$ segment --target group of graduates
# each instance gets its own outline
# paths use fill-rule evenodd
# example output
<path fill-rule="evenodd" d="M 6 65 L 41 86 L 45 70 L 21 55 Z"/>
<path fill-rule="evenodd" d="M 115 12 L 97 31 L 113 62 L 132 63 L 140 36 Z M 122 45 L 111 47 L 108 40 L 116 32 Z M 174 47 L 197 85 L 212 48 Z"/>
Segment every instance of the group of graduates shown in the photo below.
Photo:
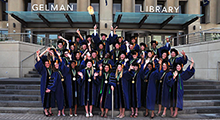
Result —
<path fill-rule="evenodd" d="M 183 96 L 184 90 L 183 85 L 183 81 L 190 79 L 194 74 L 195 71 L 193 67 L 194 62 L 191 58 L 191 63 L 185 71 L 183 71 L 183 66 L 187 63 L 188 59 L 183 50 L 181 57 L 176 49 L 171 49 L 168 38 L 166 45 L 157 49 L 158 42 L 153 40 L 151 44 L 152 49 L 148 49 L 147 45 L 144 43 L 137 44 L 137 38 L 132 35 L 130 43 L 122 38 L 124 37 L 118 37 L 115 32 L 117 27 L 115 29 L 112 27 L 108 39 L 106 34 L 101 34 L 101 40 L 96 31 L 96 26 L 95 26 L 93 35 L 87 35 L 85 40 L 81 35 L 79 30 L 77 30 L 78 35 L 74 42 L 71 40 L 67 40 L 60 36 L 57 44 L 57 48 L 51 47 L 40 54 L 39 49 L 36 53 L 37 55 L 35 67 L 41 76 L 41 98 L 45 116 L 52 116 L 53 114 L 51 108 L 55 107 L 55 103 L 57 103 L 58 111 L 58 116 L 65 116 L 64 109 L 69 107 L 69 116 L 77 116 L 77 106 L 85 106 L 86 117 L 93 117 L 92 110 L 94 105 L 95 106 L 101 109 L 101 117 L 107 117 L 108 110 L 112 109 L 112 94 L 114 94 L 114 108 L 120 111 L 118 118 L 125 118 L 125 109 L 130 109 L 131 113 L 130 117 L 138 117 L 138 109 L 143 106 L 146 110 L 145 117 L 149 116 L 149 110 L 152 110 L 150 117 L 154 118 L 155 105 L 158 104 L 159 110 L 156 114 L 156 116 L 165 117 L 167 108 L 170 108 L 171 113 L 170 117 L 177 117 L 178 111 L 183 109 Z M 110 45 L 113 45 L 113 49 L 110 52 Z M 163 112 L 161 111 L 162 107 L 164 108 Z M 72 110 L 74 107 L 74 114 Z M 171 52 L 171 58 L 169 56 Z"/>

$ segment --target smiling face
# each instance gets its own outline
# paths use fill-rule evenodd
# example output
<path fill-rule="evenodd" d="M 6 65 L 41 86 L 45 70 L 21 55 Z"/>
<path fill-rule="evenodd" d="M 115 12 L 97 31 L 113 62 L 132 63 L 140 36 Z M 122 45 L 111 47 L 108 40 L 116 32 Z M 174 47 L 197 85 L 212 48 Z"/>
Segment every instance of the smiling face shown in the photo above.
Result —
<path fill-rule="evenodd" d="M 110 57 L 110 54 L 108 53 L 104 55 L 106 56 L 105 57 L 106 59 Z"/>
<path fill-rule="evenodd" d="M 137 58 L 137 55 L 135 54 L 131 56 L 135 59 Z"/>
<path fill-rule="evenodd" d="M 94 51 L 92 54 L 92 58 L 94 59 L 98 56 L 97 55 Z"/>
<path fill-rule="evenodd" d="M 174 51 L 172 52 L 171 53 L 171 57 L 176 57 L 176 53 Z"/>
<path fill-rule="evenodd" d="M 119 72 L 122 71 L 122 65 L 118 65 L 117 68 Z"/>
<path fill-rule="evenodd" d="M 143 45 L 140 47 L 142 51 L 146 49 L 145 48 Z"/>
<path fill-rule="evenodd" d="M 54 51 L 52 50 L 51 49 L 49 53 L 52 57 L 52 52 L 54 55 Z"/>
<path fill-rule="evenodd" d="M 76 59 L 80 59 L 80 54 L 78 52 L 76 55 Z"/>
<path fill-rule="evenodd" d="M 59 69 L 59 64 L 55 63 L 54 64 L 55 68 L 58 69 Z"/>
<path fill-rule="evenodd" d="M 71 65 L 72 68 L 75 68 L 76 64 L 75 62 L 72 62 Z"/>
<path fill-rule="evenodd" d="M 137 71 L 139 67 L 138 66 L 134 66 L 134 70 Z"/>
<path fill-rule="evenodd" d="M 162 55 L 162 59 L 166 59 L 167 55 L 167 53 L 163 53 Z"/>
<path fill-rule="evenodd" d="M 155 44 L 157 43 L 153 43 L 152 46 L 154 49 L 155 49 L 157 45 Z"/>
<path fill-rule="evenodd" d="M 166 71 L 168 67 L 166 63 L 163 63 L 163 70 Z"/>
<path fill-rule="evenodd" d="M 80 40 L 80 38 L 76 38 L 76 41 L 79 42 Z"/>
<path fill-rule="evenodd" d="M 82 45 L 82 49 L 85 50 L 87 49 L 87 47 L 84 43 L 84 45 Z"/>
<path fill-rule="evenodd" d="M 103 34 L 102 39 L 103 40 L 107 39 L 106 38 Z"/>
<path fill-rule="evenodd" d="M 108 65 L 106 65 L 104 69 L 106 71 L 104 72 L 109 72 L 110 69 Z"/>
<path fill-rule="evenodd" d="M 152 52 L 148 52 L 148 57 L 151 58 L 152 58 L 153 55 Z"/>
<path fill-rule="evenodd" d="M 121 44 L 122 41 L 122 38 L 118 38 L 118 40 Z"/>
<path fill-rule="evenodd" d="M 182 67 L 178 64 L 176 67 L 176 69 L 178 72 L 181 71 Z"/>
<path fill-rule="evenodd" d="M 70 53 L 66 52 L 64 54 L 65 57 L 68 57 L 68 54 Z"/>
<path fill-rule="evenodd" d="M 90 68 L 92 67 L 92 62 L 90 61 L 88 62 L 87 63 L 87 67 Z"/>
<path fill-rule="evenodd" d="M 48 61 L 45 62 L 45 67 L 48 68 L 50 67 L 50 65 Z"/>
<path fill-rule="evenodd" d="M 123 54 L 121 54 L 120 57 L 121 60 L 124 60 L 125 59 L 125 55 Z"/>
<path fill-rule="evenodd" d="M 99 47 L 100 51 L 101 50 L 104 48 L 102 44 L 100 44 Z"/>
<path fill-rule="evenodd" d="M 115 48 L 118 49 L 120 48 L 120 45 L 119 44 L 115 44 Z"/>
<path fill-rule="evenodd" d="M 59 49 L 62 49 L 63 48 L 63 44 L 61 43 L 59 43 L 58 46 Z"/>
<path fill-rule="evenodd" d="M 153 66 L 151 64 L 147 64 L 149 65 L 147 66 L 150 71 L 152 70 Z"/>
<path fill-rule="evenodd" d="M 74 45 L 71 45 L 70 48 L 72 51 L 75 49 Z"/>
<path fill-rule="evenodd" d="M 132 43 L 136 43 L 136 40 L 134 39 L 131 40 Z"/>

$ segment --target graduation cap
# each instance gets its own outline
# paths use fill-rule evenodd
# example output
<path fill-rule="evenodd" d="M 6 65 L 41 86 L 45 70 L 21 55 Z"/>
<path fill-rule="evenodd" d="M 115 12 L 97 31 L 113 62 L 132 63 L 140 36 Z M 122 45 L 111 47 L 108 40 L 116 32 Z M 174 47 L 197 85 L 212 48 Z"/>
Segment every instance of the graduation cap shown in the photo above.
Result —
<path fill-rule="evenodd" d="M 111 64 L 105 64 L 102 66 L 106 67 L 104 66 L 109 66 L 110 69 L 112 69 L 112 68 Z"/>
<path fill-rule="evenodd" d="M 116 44 L 120 45 L 120 44 L 117 40 L 114 45 L 115 47 Z"/>
<path fill-rule="evenodd" d="M 86 39 L 91 38 L 92 38 L 92 35 L 88 35 L 87 34 Z"/>
<path fill-rule="evenodd" d="M 132 66 L 137 66 L 139 68 L 142 66 L 138 63 L 132 63 Z"/>
<path fill-rule="evenodd" d="M 170 66 L 170 62 L 169 64 L 168 60 L 163 60 L 162 63 L 163 65 L 164 63 L 167 64 L 169 66 Z"/>
<path fill-rule="evenodd" d="M 107 36 L 105 33 L 101 33 L 101 37 L 102 36 L 108 37 Z"/>
<path fill-rule="evenodd" d="M 87 46 L 87 42 L 83 41 L 82 44 L 82 46 L 85 45 Z"/>
<path fill-rule="evenodd" d="M 138 55 L 138 52 L 134 50 L 132 50 L 131 53 L 133 55 Z"/>
<path fill-rule="evenodd" d="M 180 70 L 182 71 L 184 65 L 182 64 L 184 63 L 177 62 L 176 64 L 176 61 L 173 65 L 173 69 L 176 70 L 177 65 L 180 65 L 182 69 Z"/>
<path fill-rule="evenodd" d="M 64 49 L 63 51 L 64 55 L 66 52 L 70 53 L 70 50 L 68 49 Z"/>
<path fill-rule="evenodd" d="M 147 52 L 151 52 L 154 56 L 154 52 L 151 50 L 147 50 Z"/>
<path fill-rule="evenodd" d="M 122 51 L 120 54 L 120 55 L 125 54 L 123 55 L 127 56 L 127 52 L 126 51 Z"/>
<path fill-rule="evenodd" d="M 151 42 L 151 46 L 154 42 L 157 46 L 158 44 L 158 42 L 154 40 L 152 40 Z"/>
<path fill-rule="evenodd" d="M 151 68 L 155 68 L 155 64 L 154 66 L 153 62 L 149 62 L 147 65 L 148 67 L 149 64 L 153 67 Z"/>
<path fill-rule="evenodd" d="M 117 66 L 121 65 L 122 67 L 123 68 L 124 68 L 124 64 L 120 63 L 117 63 Z"/>
<path fill-rule="evenodd" d="M 104 47 L 104 44 L 101 40 L 98 44 L 98 47 L 101 43 Z"/>
<path fill-rule="evenodd" d="M 90 62 L 93 63 L 93 61 L 88 59 L 87 58 L 86 63 Z"/>
<path fill-rule="evenodd" d="M 131 36 L 131 41 L 133 39 L 137 40 L 137 37 L 135 36 Z"/>
<path fill-rule="evenodd" d="M 180 54 L 179 53 L 175 48 L 173 48 L 171 49 L 171 53 L 174 52 L 175 52 L 176 56 Z"/>
<path fill-rule="evenodd" d="M 170 53 L 168 50 L 164 49 L 161 51 L 161 54 L 166 53 L 167 55 L 167 57 Z"/>
<path fill-rule="evenodd" d="M 62 40 L 58 40 L 57 43 L 57 45 L 61 44 L 64 45 L 65 44 Z"/>
<path fill-rule="evenodd" d="M 80 38 L 79 36 L 75 36 L 75 39 Z"/>
<path fill-rule="evenodd" d="M 140 43 L 140 46 L 144 46 L 145 48 L 148 47 L 145 43 Z"/>
<path fill-rule="evenodd" d="M 79 51 L 75 51 L 74 55 L 75 53 L 75 56 L 78 52 L 79 53 L 81 57 L 81 52 Z"/>
<path fill-rule="evenodd" d="M 69 64 L 75 63 L 77 67 L 77 61 L 76 60 L 72 60 L 68 62 L 71 63 Z"/>
<path fill-rule="evenodd" d="M 120 36 L 119 36 L 118 38 L 119 40 L 121 38 L 123 41 L 124 37 Z"/>
<path fill-rule="evenodd" d="M 91 54 L 94 53 L 98 54 L 98 52 L 94 50 L 93 51 L 92 49 Z"/>
<path fill-rule="evenodd" d="M 69 47 L 73 45 L 74 47 L 75 45 L 75 43 L 73 42 L 69 42 Z"/>
<path fill-rule="evenodd" d="M 41 57 L 41 59 L 44 65 L 46 61 L 47 62 L 50 64 L 51 64 L 51 61 L 46 58 L 48 57 Z"/>
<path fill-rule="evenodd" d="M 55 54 L 56 50 L 54 48 L 50 48 L 50 50 L 52 50 Z"/>

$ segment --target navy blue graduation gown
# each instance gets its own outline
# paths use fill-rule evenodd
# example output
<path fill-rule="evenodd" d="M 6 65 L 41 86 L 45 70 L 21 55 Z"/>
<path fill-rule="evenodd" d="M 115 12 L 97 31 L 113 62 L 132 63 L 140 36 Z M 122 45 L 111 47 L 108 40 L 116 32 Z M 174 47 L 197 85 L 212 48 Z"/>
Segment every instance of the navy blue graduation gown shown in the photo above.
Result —
<path fill-rule="evenodd" d="M 120 61 L 117 62 L 123 64 L 124 64 L 124 70 L 128 70 L 129 68 L 129 61 L 126 62 L 126 64 L 124 60 L 120 60 Z"/>
<path fill-rule="evenodd" d="M 183 100 L 184 90 L 183 81 L 185 81 L 189 79 L 194 75 L 195 71 L 195 69 L 194 68 L 190 69 L 190 64 L 187 69 L 181 73 L 177 74 L 179 75 L 177 76 L 175 81 L 173 81 L 173 85 L 171 91 L 171 107 L 176 107 L 180 109 L 181 111 L 183 108 Z"/>
<path fill-rule="evenodd" d="M 100 63 L 105 64 L 111 64 L 111 66 L 114 66 L 114 63 L 112 59 L 107 59 L 105 58 L 101 60 Z"/>
<path fill-rule="evenodd" d="M 61 71 L 63 75 L 65 80 L 64 81 L 65 87 L 66 85 L 65 90 L 66 88 L 65 92 L 67 93 L 65 93 L 67 97 L 67 101 L 68 103 L 66 107 L 71 108 L 75 106 L 76 105 L 78 105 L 79 101 L 79 96 L 78 98 L 79 93 L 78 90 L 79 92 L 78 84 L 77 80 L 79 77 L 77 73 L 78 71 L 75 69 L 74 68 L 75 73 L 74 77 L 71 69 L 70 71 L 70 68 L 65 65 L 63 64 L 65 63 L 62 63 L 60 68 L 60 72 Z"/>
<path fill-rule="evenodd" d="M 99 43 L 102 42 L 103 42 L 105 50 L 105 52 L 109 52 L 110 51 L 109 44 L 109 38 L 106 39 L 108 40 L 100 40 L 100 38 L 98 34 L 96 32 L 96 37 L 93 33 L 92 36 L 92 37 L 94 41 L 96 48 L 97 51 L 99 48 Z"/>
<path fill-rule="evenodd" d="M 80 97 L 81 103 L 80 101 L 81 106 L 83 106 L 87 105 L 87 101 L 88 103 L 88 105 L 94 105 L 96 104 L 97 96 L 97 89 L 98 81 L 96 80 L 94 80 L 94 72 L 93 74 L 90 78 L 91 80 L 89 83 L 88 79 L 89 81 L 89 76 L 87 74 L 87 69 L 84 69 L 81 71 L 83 75 L 83 79 L 80 78 L 82 77 L 79 77 L 78 82 L 80 86 L 80 95 L 81 93 Z"/>
<path fill-rule="evenodd" d="M 135 71 L 132 71 L 133 75 L 131 79 L 130 77 L 129 88 L 129 95 L 130 101 L 129 99 L 130 103 L 130 107 L 136 108 L 140 108 L 141 106 L 141 79 L 142 73 L 141 71 L 143 70 L 140 70 L 140 71 L 136 73 L 136 74 L 135 76 Z"/>
<path fill-rule="evenodd" d="M 142 97 L 142 103 L 145 108 L 146 106 L 146 109 L 153 110 L 155 109 L 156 97 L 157 91 L 156 82 L 158 74 L 159 73 L 154 70 L 150 71 L 147 69 L 146 69 L 140 74 L 142 74 L 141 78 L 142 88 L 141 86 L 142 90 L 141 91 L 143 92 Z"/>
<path fill-rule="evenodd" d="M 96 71 L 97 70 L 99 69 L 98 65 L 102 62 L 100 61 L 94 61 L 93 59 L 94 64 L 93 62 L 93 67 Z M 86 69 L 86 61 L 82 60 L 80 67 L 80 70 L 84 69 L 85 67 Z"/>
<path fill-rule="evenodd" d="M 115 64 L 118 60 L 119 60 L 121 52 L 123 52 L 119 49 L 116 53 L 116 49 L 115 49 L 111 51 L 112 59 Z"/>
<path fill-rule="evenodd" d="M 173 66 L 175 63 L 182 63 L 184 65 L 187 63 L 188 59 L 187 55 L 185 60 L 183 55 L 182 57 L 178 57 L 172 58 L 169 59 L 170 64 L 170 68 L 173 70 L 174 69 Z"/>
<path fill-rule="evenodd" d="M 172 86 L 173 77 L 171 72 L 167 72 L 164 76 L 165 77 L 162 77 L 165 72 L 162 69 L 159 73 L 158 71 L 157 69 L 157 71 L 159 75 L 157 79 L 159 80 L 159 84 L 157 94 L 157 104 L 161 104 L 164 108 L 165 107 L 169 108 L 170 104 L 170 99 L 169 90 Z"/>
<path fill-rule="evenodd" d="M 109 45 L 113 44 L 114 45 L 117 40 L 118 37 L 117 34 L 113 34 L 113 35 L 112 37 L 110 33 L 108 38 L 109 40 Z"/>
<path fill-rule="evenodd" d="M 55 94 L 54 92 L 48 93 L 45 92 L 45 91 L 47 87 L 50 83 L 49 78 L 49 73 L 48 73 L 46 68 L 43 63 L 41 59 L 40 61 L 38 61 L 35 65 L 35 67 L 38 72 L 41 76 L 41 84 L 40 88 L 41 96 L 42 105 L 44 108 L 55 107 Z M 52 74 L 52 71 L 51 72 Z"/>
<path fill-rule="evenodd" d="M 64 106 L 64 91 L 61 79 L 61 74 L 57 71 L 55 72 L 53 72 L 51 76 L 51 79 L 50 80 L 52 85 L 47 87 L 49 88 L 47 89 L 49 89 L 53 92 L 55 92 L 55 94 L 57 102 L 58 110 L 62 110 Z"/>
<path fill-rule="evenodd" d="M 133 49 L 136 51 L 139 51 L 140 49 L 139 45 L 135 43 L 135 45 Z"/>
<path fill-rule="evenodd" d="M 110 80 L 109 77 L 110 79 L 110 73 L 106 73 L 102 72 L 102 76 L 98 76 L 98 78 L 97 78 L 99 83 L 98 86 L 98 96 L 97 107 L 105 108 L 108 109 L 112 109 L 112 94 L 111 85 L 109 84 Z M 102 96 L 102 102 L 100 106 L 100 100 Z M 105 75 L 108 74 L 107 76 Z"/>
<path fill-rule="evenodd" d="M 165 46 L 158 48 L 155 49 L 157 50 L 152 49 L 152 50 L 156 56 L 157 54 L 159 59 L 160 58 L 162 57 L 162 53 L 160 53 L 164 50 L 165 50 L 169 51 L 171 48 L 169 43 L 166 43 Z"/>
<path fill-rule="evenodd" d="M 128 82 L 131 77 L 132 77 L 132 73 L 128 71 L 124 71 L 122 76 L 123 77 L 119 79 L 119 80 L 118 82 L 116 78 L 115 77 L 115 72 L 113 73 L 111 73 L 110 78 L 110 85 L 114 86 L 114 98 L 115 108 L 121 108 L 119 107 L 129 109 L 130 107 L 129 101 L 129 97 Z"/>

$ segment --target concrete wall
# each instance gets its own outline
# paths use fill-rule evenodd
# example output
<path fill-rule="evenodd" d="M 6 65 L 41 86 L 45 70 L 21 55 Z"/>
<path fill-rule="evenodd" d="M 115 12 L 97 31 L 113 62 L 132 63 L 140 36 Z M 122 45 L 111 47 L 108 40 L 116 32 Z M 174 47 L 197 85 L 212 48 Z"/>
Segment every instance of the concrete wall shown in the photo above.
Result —
<path fill-rule="evenodd" d="M 17 41 L 2 41 L 4 42 L 0 42 L 0 47 L 1 49 L 0 54 L 1 58 L 0 63 L 0 67 L 1 71 L 0 72 L 0 77 L 6 77 L 15 78 L 19 78 L 20 74 L 20 68 L 21 64 L 20 63 L 22 60 L 38 50 L 39 49 L 43 47 L 43 46 L 33 44 Z M 34 62 L 35 64 L 34 57 L 34 56 L 23 62 L 23 74 L 25 74 L 30 70 L 34 68 Z"/>
<path fill-rule="evenodd" d="M 176 48 L 180 51 L 184 50 L 190 59 L 191 59 L 192 56 L 195 62 L 195 67 L 196 71 L 195 76 L 196 79 L 215 80 L 220 80 L 220 75 L 218 65 L 220 61 L 220 40 L 214 40 L 216 41 L 212 41 L 206 42 L 198 43 L 187 45 L 175 46 L 175 48 Z"/>

